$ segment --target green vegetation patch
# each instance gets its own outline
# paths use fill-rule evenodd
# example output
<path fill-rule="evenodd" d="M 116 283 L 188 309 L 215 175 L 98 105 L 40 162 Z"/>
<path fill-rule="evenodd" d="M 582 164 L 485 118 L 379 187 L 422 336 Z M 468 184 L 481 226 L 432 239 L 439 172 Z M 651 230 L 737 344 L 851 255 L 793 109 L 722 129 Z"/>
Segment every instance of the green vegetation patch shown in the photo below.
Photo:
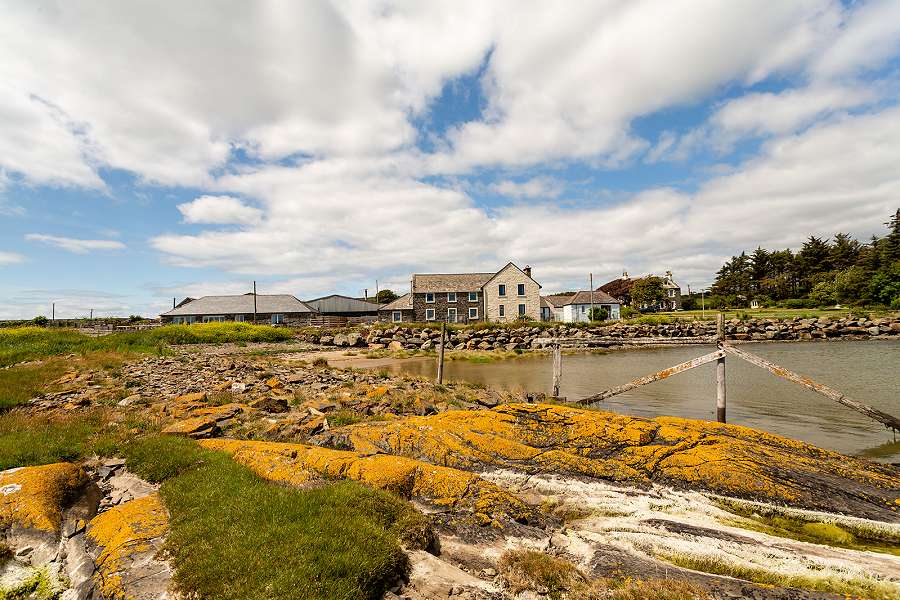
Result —
<path fill-rule="evenodd" d="M 783 574 L 756 567 L 740 565 L 712 556 L 664 554 L 658 557 L 675 565 L 692 570 L 731 577 L 765 585 L 796 588 L 840 594 L 848 596 L 869 598 L 873 600 L 887 600 L 897 598 L 900 588 L 897 584 L 872 578 L 830 577 L 814 577 Z"/>
<path fill-rule="evenodd" d="M 110 421 L 110 415 L 107 411 L 97 410 L 64 417 L 55 417 L 44 415 L 36 415 L 15 411 L 0 414 L 0 470 L 25 466 L 32 466 L 62 462 L 70 462 L 91 455 L 110 456 L 118 454 L 135 432 L 146 432 L 156 430 L 157 424 L 135 416 L 121 421 Z"/>
<path fill-rule="evenodd" d="M 57 577 L 51 575 L 47 568 L 35 569 L 32 574 L 25 579 L 8 587 L 0 585 L 0 600 L 55 600 L 61 597 L 63 588 Z"/>
<path fill-rule="evenodd" d="M 32 327 L 0 329 L 0 367 L 21 362 L 66 354 L 99 351 L 162 353 L 167 345 L 239 342 L 278 342 L 290 340 L 295 336 L 290 329 L 239 323 L 208 323 L 187 325 L 169 325 L 143 331 L 113 334 L 95 337 L 82 334 L 75 330 Z"/>
<path fill-rule="evenodd" d="M 379 599 L 408 569 L 408 559 L 400 545 L 401 539 L 412 547 L 428 547 L 434 540 L 427 519 L 395 496 L 351 482 L 332 483 L 309 489 L 298 489 L 267 483 L 223 453 L 205 450 L 185 439 L 150 436 L 125 448 L 128 468 L 153 481 L 163 481 L 160 492 L 171 517 L 166 547 L 175 567 L 174 581 L 181 591 L 191 597 L 250 600 L 289 597 L 316 599 Z"/>
<path fill-rule="evenodd" d="M 848 520 L 823 521 L 804 513 L 723 498 L 715 501 L 716 505 L 741 519 L 723 519 L 724 524 L 805 542 L 858 550 L 886 553 L 900 556 L 900 530 L 887 524 L 872 523 L 864 521 L 859 522 Z"/>

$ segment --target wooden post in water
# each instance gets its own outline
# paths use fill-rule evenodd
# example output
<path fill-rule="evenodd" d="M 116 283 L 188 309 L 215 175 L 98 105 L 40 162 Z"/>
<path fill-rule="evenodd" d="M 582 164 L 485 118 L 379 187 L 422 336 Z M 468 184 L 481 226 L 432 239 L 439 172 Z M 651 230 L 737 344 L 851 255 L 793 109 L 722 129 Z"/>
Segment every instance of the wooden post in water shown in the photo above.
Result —
<path fill-rule="evenodd" d="M 437 371 L 437 383 L 442 385 L 443 379 L 444 364 L 445 354 L 445 344 L 446 322 L 442 322 L 439 351 Z"/>
<path fill-rule="evenodd" d="M 560 395 L 561 373 L 561 345 L 558 343 L 553 346 L 553 363 L 552 386 L 552 396 L 557 399 Z"/>
<path fill-rule="evenodd" d="M 717 359 L 716 375 L 717 387 L 716 410 L 717 421 L 721 423 L 726 423 L 726 388 L 725 365 L 725 357 L 723 356 Z M 724 313 L 717 313 L 717 341 L 720 348 L 725 339 L 724 322 Z"/>

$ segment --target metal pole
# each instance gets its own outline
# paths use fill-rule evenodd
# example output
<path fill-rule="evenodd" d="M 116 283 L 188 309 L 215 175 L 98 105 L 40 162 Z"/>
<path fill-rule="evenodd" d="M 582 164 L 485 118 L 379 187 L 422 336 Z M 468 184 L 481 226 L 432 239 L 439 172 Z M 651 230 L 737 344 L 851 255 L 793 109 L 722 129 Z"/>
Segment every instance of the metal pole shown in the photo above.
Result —
<path fill-rule="evenodd" d="M 51 320 L 55 322 L 55 303 L 52 303 L 52 316 Z"/>
<path fill-rule="evenodd" d="M 725 356 L 717 359 L 716 379 L 717 385 L 716 414 L 719 423 L 726 423 L 726 393 Z M 720 348 L 725 339 L 724 326 L 724 313 L 717 313 L 717 335 L 718 345 Z"/>
<path fill-rule="evenodd" d="M 441 385 L 443 381 L 445 342 L 446 326 L 446 322 L 442 320 L 442 322 L 438 362 L 437 377 L 437 383 Z"/>
<path fill-rule="evenodd" d="M 589 279 L 590 301 L 590 311 L 588 317 L 588 321 L 592 321 L 593 319 L 594 301 L 592 275 L 592 273 L 589 273 Z"/>
<path fill-rule="evenodd" d="M 257 293 L 256 282 L 254 279 L 253 284 L 253 324 L 256 325 L 257 323 Z"/>
<path fill-rule="evenodd" d="M 561 345 L 557 343 L 553 348 L 553 363 L 552 386 L 552 396 L 557 399 L 560 395 L 561 373 Z"/>

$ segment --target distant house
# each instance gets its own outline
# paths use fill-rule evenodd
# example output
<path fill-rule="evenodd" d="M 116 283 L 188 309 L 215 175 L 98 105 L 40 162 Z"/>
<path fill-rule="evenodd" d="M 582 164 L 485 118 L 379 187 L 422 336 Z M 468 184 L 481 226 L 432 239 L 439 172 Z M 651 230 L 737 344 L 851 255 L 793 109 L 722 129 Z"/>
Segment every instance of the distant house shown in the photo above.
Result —
<path fill-rule="evenodd" d="M 607 318 L 611 320 L 618 320 L 620 317 L 621 301 L 600 290 L 578 292 L 569 298 L 562 307 L 562 322 L 590 322 L 590 308 L 605 308 L 607 312 Z"/>
<path fill-rule="evenodd" d="M 416 322 L 443 321 L 454 323 L 465 323 L 486 321 L 497 322 L 506 322 L 518 320 L 537 320 L 541 318 L 540 284 L 531 277 L 531 269 L 527 265 L 523 270 L 511 262 L 496 272 L 432 274 L 413 274 L 411 281 L 411 293 L 381 308 L 379 314 L 382 320 L 408 319 Z"/>
<path fill-rule="evenodd" d="M 414 322 L 414 313 L 411 300 L 411 295 L 407 293 L 391 302 L 380 307 L 378 311 L 378 316 L 380 321 L 393 322 Z"/>
<path fill-rule="evenodd" d="M 596 290 L 605 292 L 616 298 L 619 298 L 624 306 L 631 306 L 631 289 L 636 282 L 645 278 L 630 278 L 626 270 L 622 276 L 601 286 Z M 680 310 L 682 306 L 682 295 L 680 286 L 675 282 L 671 271 L 667 271 L 662 279 L 666 298 L 653 308 L 657 310 Z M 645 306 L 636 308 L 651 308 Z"/>
<path fill-rule="evenodd" d="M 563 308 L 567 302 L 571 299 L 574 294 L 570 293 L 564 293 L 560 294 L 554 294 L 541 297 L 542 309 L 542 320 L 547 321 L 563 321 Z"/>
<path fill-rule="evenodd" d="M 305 303 L 322 316 L 361 317 L 377 317 L 380 305 L 374 302 L 369 301 L 336 294 L 305 301 Z"/>
<path fill-rule="evenodd" d="M 161 321 L 165 323 L 185 324 L 199 322 L 253 322 L 255 313 L 257 323 L 286 324 L 305 322 L 317 314 L 315 309 L 291 295 L 281 294 L 266 295 L 249 293 L 241 295 L 206 296 L 183 302 L 175 308 L 160 315 Z"/>

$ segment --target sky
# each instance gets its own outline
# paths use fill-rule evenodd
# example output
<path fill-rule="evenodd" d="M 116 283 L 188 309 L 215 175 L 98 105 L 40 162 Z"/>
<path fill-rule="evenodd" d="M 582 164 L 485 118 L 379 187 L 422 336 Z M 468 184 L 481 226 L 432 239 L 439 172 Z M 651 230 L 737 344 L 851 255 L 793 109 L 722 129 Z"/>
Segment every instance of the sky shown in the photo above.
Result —
<path fill-rule="evenodd" d="M 814 0 L 369 1 L 0 1 L 0 318 L 30 318 L 56 307 L 56 316 L 157 315 L 185 296 L 248 292 L 255 279 L 260 293 L 289 293 L 306 300 L 331 293 L 374 294 L 376 286 L 406 292 L 411 272 L 495 271 L 508 262 L 531 266 L 545 293 L 587 288 L 590 272 L 596 286 L 627 271 L 633 276 L 670 270 L 683 288 L 702 289 L 728 256 L 757 247 L 797 248 L 807 236 L 848 232 L 862 239 L 884 232 L 883 224 L 900 204 L 900 0 L 857 2 Z"/>

